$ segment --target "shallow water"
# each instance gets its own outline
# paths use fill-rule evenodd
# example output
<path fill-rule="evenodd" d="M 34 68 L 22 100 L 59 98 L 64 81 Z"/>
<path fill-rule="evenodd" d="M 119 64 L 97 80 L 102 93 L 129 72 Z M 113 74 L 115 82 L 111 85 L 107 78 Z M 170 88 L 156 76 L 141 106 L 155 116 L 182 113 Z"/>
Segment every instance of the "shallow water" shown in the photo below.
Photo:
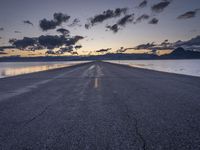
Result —
<path fill-rule="evenodd" d="M 187 75 L 196 76 L 200 77 L 200 59 L 196 59 L 194 60 L 132 60 L 108 61 L 109 62 L 120 64 L 124 64 L 129 65 L 135 67 L 149 69 L 158 71 L 174 73 L 179 74 L 183 74 Z"/>
<path fill-rule="evenodd" d="M 53 69 L 59 68 L 66 67 L 82 63 L 84 63 L 87 61 L 67 61 L 63 62 L 0 62 L 0 78 L 8 77 L 10 76 L 14 76 L 22 74 L 26 74 L 36 72 L 48 70 Z"/>

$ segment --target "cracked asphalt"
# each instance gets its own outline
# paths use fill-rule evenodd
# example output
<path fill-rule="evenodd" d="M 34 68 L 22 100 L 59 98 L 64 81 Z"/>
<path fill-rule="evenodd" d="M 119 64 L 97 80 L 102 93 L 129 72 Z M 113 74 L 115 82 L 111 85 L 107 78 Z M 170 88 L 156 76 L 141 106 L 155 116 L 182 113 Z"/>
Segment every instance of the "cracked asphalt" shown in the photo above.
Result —
<path fill-rule="evenodd" d="M 200 78 L 153 71 L 103 62 L 91 62 L 70 67 L 0 79 L 0 150 L 200 150 Z"/>

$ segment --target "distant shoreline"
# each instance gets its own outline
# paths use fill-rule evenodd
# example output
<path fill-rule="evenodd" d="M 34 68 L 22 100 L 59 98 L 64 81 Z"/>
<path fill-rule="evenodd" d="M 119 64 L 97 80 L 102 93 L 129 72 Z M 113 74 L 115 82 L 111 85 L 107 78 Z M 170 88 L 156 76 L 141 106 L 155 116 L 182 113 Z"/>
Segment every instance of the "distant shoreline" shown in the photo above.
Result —
<path fill-rule="evenodd" d="M 73 56 L 66 57 L 60 56 L 56 57 L 0 57 L 0 63 L 3 62 L 46 62 L 63 61 L 106 61 L 111 60 L 115 61 L 132 60 L 191 60 L 200 59 L 200 57 L 194 57 L 189 58 L 185 57 L 176 57 L 178 58 L 170 57 L 165 57 L 147 58 L 140 58 L 122 57 L 123 58 L 118 57 L 110 58 L 112 57 L 107 57 L 103 58 L 102 56 L 91 56 L 89 57 Z"/>

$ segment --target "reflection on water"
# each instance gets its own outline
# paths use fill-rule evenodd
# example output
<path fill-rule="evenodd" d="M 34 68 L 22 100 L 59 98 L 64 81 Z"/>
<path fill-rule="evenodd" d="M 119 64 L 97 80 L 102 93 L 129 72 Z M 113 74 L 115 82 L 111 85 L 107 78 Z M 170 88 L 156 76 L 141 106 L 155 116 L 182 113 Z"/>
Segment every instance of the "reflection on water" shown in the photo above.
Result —
<path fill-rule="evenodd" d="M 135 67 L 154 70 L 165 72 L 169 72 L 173 73 L 189 75 L 193 76 L 197 76 L 200 77 L 200 60 L 126 60 L 118 61 L 108 61 L 110 62 L 119 64 L 124 64 Z"/>
<path fill-rule="evenodd" d="M 1 76 L 14 76 L 22 74 L 32 73 L 35 72 L 48 70 L 57 68 L 66 67 L 69 65 L 58 65 L 54 64 L 56 65 L 39 66 L 35 66 L 22 68 L 8 68 L 2 71 Z"/>
<path fill-rule="evenodd" d="M 54 69 L 59 68 L 71 66 L 77 64 L 82 63 L 84 62 L 80 62 L 76 61 L 78 62 L 41 62 L 43 63 L 37 62 L 22 62 L 0 63 L 0 78 L 12 76 L 16 76 L 17 75 L 30 73 L 42 71 Z"/>

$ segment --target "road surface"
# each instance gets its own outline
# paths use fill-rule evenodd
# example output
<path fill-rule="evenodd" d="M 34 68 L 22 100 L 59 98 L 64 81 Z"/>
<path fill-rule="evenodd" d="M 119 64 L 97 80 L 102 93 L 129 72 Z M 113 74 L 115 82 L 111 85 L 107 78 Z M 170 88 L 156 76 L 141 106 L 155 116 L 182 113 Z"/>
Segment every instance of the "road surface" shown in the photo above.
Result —
<path fill-rule="evenodd" d="M 153 71 L 142 69 L 133 68 L 126 66 L 101 62 L 92 62 L 71 67 L 24 75 L 0 79 L 0 149 L 4 150 L 109 150 L 200 150 L 200 78 Z"/>

